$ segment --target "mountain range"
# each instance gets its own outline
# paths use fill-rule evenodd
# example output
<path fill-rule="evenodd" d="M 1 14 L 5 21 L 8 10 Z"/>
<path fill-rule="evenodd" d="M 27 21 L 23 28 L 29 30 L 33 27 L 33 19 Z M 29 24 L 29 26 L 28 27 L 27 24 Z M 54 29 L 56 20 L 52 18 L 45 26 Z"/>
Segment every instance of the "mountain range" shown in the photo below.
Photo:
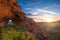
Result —
<path fill-rule="evenodd" d="M 60 19 L 59 21 L 51 22 L 36 22 L 37 25 L 42 27 L 44 29 L 48 31 L 49 30 L 50 31 L 54 31 L 55 32 L 60 30 Z"/>

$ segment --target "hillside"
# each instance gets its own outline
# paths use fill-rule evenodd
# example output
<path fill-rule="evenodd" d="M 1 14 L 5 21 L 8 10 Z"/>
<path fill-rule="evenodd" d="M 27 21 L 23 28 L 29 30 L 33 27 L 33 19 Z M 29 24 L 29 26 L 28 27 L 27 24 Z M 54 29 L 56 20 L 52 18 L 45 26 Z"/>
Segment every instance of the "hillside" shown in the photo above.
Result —
<path fill-rule="evenodd" d="M 7 27 L 1 28 L 0 26 L 0 40 L 39 40 L 41 39 L 34 36 L 30 36 L 31 34 L 25 32 L 23 27 Z M 27 35 L 28 34 L 30 35 Z"/>
<path fill-rule="evenodd" d="M 43 27 L 45 30 L 50 30 L 51 31 L 51 30 L 55 30 L 56 31 L 56 28 L 57 30 L 60 29 L 60 21 L 55 21 L 55 22 L 36 22 L 37 25 Z M 57 28 L 59 28 L 57 29 Z"/>
<path fill-rule="evenodd" d="M 46 31 L 50 34 L 53 39 L 54 40 L 60 40 L 60 21 L 55 21 L 57 22 L 48 22 L 50 23 L 45 22 L 41 22 L 35 23 L 39 26 L 40 26 Z"/>

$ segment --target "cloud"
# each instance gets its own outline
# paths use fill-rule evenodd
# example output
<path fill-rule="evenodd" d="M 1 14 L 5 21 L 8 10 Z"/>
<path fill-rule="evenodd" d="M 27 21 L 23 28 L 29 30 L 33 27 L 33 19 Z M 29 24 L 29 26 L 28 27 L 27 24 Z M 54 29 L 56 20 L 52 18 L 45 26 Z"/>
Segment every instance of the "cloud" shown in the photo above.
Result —
<path fill-rule="evenodd" d="M 52 7 L 60 7 L 60 4 L 54 3 L 53 2 Z"/>
<path fill-rule="evenodd" d="M 42 15 L 46 14 L 51 15 L 57 15 L 57 13 L 53 11 L 49 11 L 45 9 L 35 8 L 30 9 L 29 7 L 29 13 L 31 13 L 33 15 L 41 15 L 42 13 Z M 28 10 L 28 9 L 27 8 L 27 10 Z"/>
<path fill-rule="evenodd" d="M 55 7 L 60 7 L 60 4 L 56 4 Z"/>
<path fill-rule="evenodd" d="M 38 11 L 50 14 L 56 14 L 56 12 L 46 10 L 42 9 L 37 9 Z"/>
<path fill-rule="evenodd" d="M 55 21 L 60 20 L 60 18 L 58 17 L 52 17 L 48 16 L 44 15 L 46 16 L 26 16 L 30 18 L 31 18 L 36 22 L 46 22 L 47 19 L 50 18 L 48 19 L 53 19 Z"/>
<path fill-rule="evenodd" d="M 56 12 L 47 10 L 46 9 L 34 8 L 33 10 L 33 8 L 29 10 L 32 10 L 28 13 L 30 13 L 29 17 L 28 15 L 26 16 L 35 20 L 35 21 L 40 20 L 40 21 L 44 21 L 44 19 L 48 18 L 52 18 L 56 20 L 60 19 L 57 14 Z"/>

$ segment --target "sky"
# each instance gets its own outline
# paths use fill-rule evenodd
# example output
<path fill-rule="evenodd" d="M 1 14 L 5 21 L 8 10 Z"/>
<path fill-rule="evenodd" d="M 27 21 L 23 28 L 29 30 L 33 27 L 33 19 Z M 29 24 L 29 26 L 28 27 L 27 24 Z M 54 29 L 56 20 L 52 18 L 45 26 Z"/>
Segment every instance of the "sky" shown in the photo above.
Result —
<path fill-rule="evenodd" d="M 50 21 L 48 20 L 53 21 L 60 20 L 60 0 L 17 0 L 18 3 L 24 12 L 26 13 L 27 17 L 31 18 L 37 22 L 46 22 L 47 20 Z"/>

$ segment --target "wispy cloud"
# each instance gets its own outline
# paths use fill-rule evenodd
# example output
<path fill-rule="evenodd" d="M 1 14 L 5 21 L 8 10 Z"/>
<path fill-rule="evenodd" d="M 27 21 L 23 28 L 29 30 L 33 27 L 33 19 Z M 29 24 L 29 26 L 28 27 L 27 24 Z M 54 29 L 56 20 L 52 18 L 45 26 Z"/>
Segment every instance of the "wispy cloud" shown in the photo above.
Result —
<path fill-rule="evenodd" d="M 53 18 L 58 20 L 59 19 L 60 19 L 57 14 L 56 12 L 47 10 L 45 9 L 35 8 L 37 9 L 32 9 L 32 10 L 29 8 L 31 10 L 30 13 L 33 14 L 27 17 L 32 18 L 35 20 L 37 20 L 37 19 L 41 21 L 43 20 L 44 22 L 44 19 L 49 18 Z"/>
<path fill-rule="evenodd" d="M 54 3 L 49 7 L 60 7 L 60 4 Z"/>
<path fill-rule="evenodd" d="M 60 4 L 56 4 L 55 7 L 60 7 Z"/>
<path fill-rule="evenodd" d="M 29 7 L 29 13 L 31 13 L 33 15 L 38 15 L 42 14 L 42 15 L 46 14 L 57 15 L 57 13 L 53 11 L 46 10 L 46 9 L 34 8 L 30 9 Z M 28 9 L 27 8 L 27 10 L 28 10 Z"/>
<path fill-rule="evenodd" d="M 50 14 L 56 14 L 56 12 L 46 10 L 42 9 L 36 9 L 40 12 L 42 12 Z"/>

